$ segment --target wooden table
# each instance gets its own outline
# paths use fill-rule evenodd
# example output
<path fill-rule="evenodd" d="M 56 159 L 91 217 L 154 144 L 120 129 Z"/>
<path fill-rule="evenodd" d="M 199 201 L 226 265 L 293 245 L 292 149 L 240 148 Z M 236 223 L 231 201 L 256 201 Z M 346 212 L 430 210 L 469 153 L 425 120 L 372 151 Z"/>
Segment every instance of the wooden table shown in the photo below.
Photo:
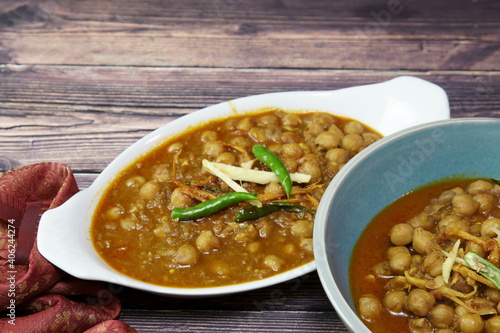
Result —
<path fill-rule="evenodd" d="M 500 118 L 500 2 L 492 0 L 419 1 L 415 0 L 353 0 L 349 1 L 249 0 L 146 0 L 2 0 L 0 4 L 0 171 L 44 161 L 67 163 L 74 171 L 81 189 L 86 188 L 109 162 L 130 144 L 156 128 L 178 117 L 212 104 L 248 95 L 277 91 L 334 89 L 383 81 L 401 75 L 413 75 L 441 85 L 449 95 L 452 117 L 488 116 Z M 123 310 L 120 318 L 142 332 L 347 332 L 325 295 L 316 273 L 311 273 L 297 280 L 260 290 L 231 296 L 198 300 L 168 298 L 127 289 L 120 293 Z"/>

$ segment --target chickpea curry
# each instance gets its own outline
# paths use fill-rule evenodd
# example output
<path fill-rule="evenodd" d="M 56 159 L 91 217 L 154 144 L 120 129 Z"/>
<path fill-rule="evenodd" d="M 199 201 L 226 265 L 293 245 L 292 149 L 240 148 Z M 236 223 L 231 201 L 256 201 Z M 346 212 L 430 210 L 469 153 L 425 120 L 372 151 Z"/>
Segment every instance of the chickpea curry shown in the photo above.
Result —
<path fill-rule="evenodd" d="M 462 332 L 467 333 L 500 332 L 500 182 L 493 179 L 454 179 L 436 182 L 415 190 L 397 200 L 378 214 L 366 228 L 355 247 L 351 261 L 350 276 L 352 294 L 359 315 L 370 330 L 377 333 L 395 332 L 446 333 Z"/>
<path fill-rule="evenodd" d="M 379 134 L 357 121 L 322 112 L 287 112 L 277 109 L 263 109 L 250 114 L 211 121 L 190 129 L 168 140 L 130 165 L 108 187 L 97 207 L 91 227 L 91 238 L 98 253 L 114 269 L 130 277 L 149 283 L 172 287 L 214 287 L 258 280 L 301 266 L 313 260 L 312 238 L 314 214 L 326 186 L 345 163 L 367 146 L 380 138 Z"/>

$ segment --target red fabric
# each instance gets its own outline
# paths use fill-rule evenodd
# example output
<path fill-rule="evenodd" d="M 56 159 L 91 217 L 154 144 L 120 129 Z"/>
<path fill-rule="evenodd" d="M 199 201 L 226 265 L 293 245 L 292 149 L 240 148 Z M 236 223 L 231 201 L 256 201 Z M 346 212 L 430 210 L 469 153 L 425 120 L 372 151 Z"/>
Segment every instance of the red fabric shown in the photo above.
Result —
<path fill-rule="evenodd" d="M 116 319 L 120 313 L 121 307 L 115 288 L 100 282 L 80 280 L 69 276 L 48 262 L 38 251 L 36 244 L 36 230 L 41 214 L 45 210 L 59 206 L 77 192 L 78 188 L 71 169 L 65 165 L 54 163 L 42 163 L 16 169 L 0 174 L 0 310 L 3 314 L 0 320 L 0 332 L 7 332 L 124 332 L 138 332 L 132 328 Z"/>

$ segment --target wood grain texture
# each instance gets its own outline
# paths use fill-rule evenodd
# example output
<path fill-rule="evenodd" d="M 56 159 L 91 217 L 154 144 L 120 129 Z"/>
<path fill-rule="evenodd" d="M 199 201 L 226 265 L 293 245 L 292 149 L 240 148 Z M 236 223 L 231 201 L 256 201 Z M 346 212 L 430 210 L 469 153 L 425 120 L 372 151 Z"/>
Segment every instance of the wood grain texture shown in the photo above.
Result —
<path fill-rule="evenodd" d="M 127 147 L 150 132 L 178 117 L 209 105 L 249 95 L 278 91 L 339 89 L 350 86 L 384 81 L 400 75 L 413 75 L 433 82 L 443 87 L 448 92 L 452 117 L 471 116 L 500 116 L 500 101 L 497 96 L 500 89 L 500 73 L 476 72 L 472 75 L 456 72 L 427 72 L 397 71 L 367 72 L 339 70 L 290 70 L 250 69 L 166 68 L 146 67 L 54 66 L 37 65 L 33 66 L 4 66 L 5 70 L 0 75 L 0 100 L 0 170 L 5 170 L 12 165 L 26 165 L 42 160 L 56 161 L 70 165 L 77 172 L 84 171 L 99 172 Z"/>
<path fill-rule="evenodd" d="M 454 4 L 423 1 L 315 1 L 311 2 L 291 1 L 260 1 L 236 0 L 190 1 L 92 1 L 47 0 L 43 1 L 8 2 L 2 6 L 0 32 L 1 41 L 0 63 L 37 64 L 163 66 L 189 66 L 251 68 L 325 68 L 408 69 L 491 70 L 498 69 L 499 47 L 498 23 L 499 2 L 487 1 L 480 4 L 465 0 L 461 0 Z"/>

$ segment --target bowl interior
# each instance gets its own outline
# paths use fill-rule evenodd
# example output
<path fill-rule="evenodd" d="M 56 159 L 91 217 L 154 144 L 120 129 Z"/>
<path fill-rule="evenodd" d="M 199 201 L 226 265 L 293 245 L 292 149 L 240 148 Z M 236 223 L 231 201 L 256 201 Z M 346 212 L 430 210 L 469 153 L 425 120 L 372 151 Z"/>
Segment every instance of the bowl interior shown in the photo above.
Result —
<path fill-rule="evenodd" d="M 415 188 L 433 181 L 454 176 L 500 178 L 500 119 L 463 118 L 435 122 L 414 127 L 387 137 L 371 146 L 361 153 L 345 168 L 336 176 L 327 189 L 320 204 L 316 218 L 314 235 L 315 256 L 318 272 L 328 296 L 349 329 L 358 332 L 363 331 L 364 326 L 354 313 L 353 301 L 350 296 L 349 275 L 349 267 L 352 250 L 365 227 L 377 213 L 393 201 Z"/>

